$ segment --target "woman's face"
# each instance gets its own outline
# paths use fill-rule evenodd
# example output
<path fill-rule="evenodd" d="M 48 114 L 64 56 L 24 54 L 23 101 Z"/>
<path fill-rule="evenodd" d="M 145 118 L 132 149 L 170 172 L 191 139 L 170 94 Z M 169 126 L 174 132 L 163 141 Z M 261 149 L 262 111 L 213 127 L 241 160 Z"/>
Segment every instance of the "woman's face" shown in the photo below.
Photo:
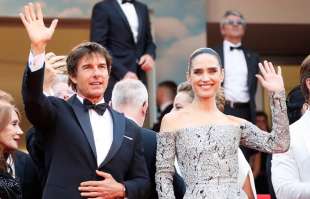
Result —
<path fill-rule="evenodd" d="M 192 102 L 192 100 L 193 100 L 191 96 L 185 92 L 179 92 L 176 96 L 174 100 L 173 109 L 175 111 L 177 111 L 184 108 L 186 106 Z"/>
<path fill-rule="evenodd" d="M 13 151 L 17 149 L 18 149 L 19 140 L 21 139 L 21 134 L 22 136 L 23 132 L 20 128 L 19 123 L 20 123 L 19 118 L 15 110 L 12 110 L 11 119 L 7 126 L 0 132 L 0 144 L 2 145 L 3 149 L 5 152 L 9 151 Z"/>
<path fill-rule="evenodd" d="M 208 54 L 204 53 L 206 54 L 201 54 L 196 57 L 192 60 L 191 67 L 188 75 L 188 79 L 192 86 L 194 92 L 197 97 L 202 98 L 207 98 L 214 97 L 220 86 L 220 85 L 224 78 L 222 69 L 221 68 L 218 61 L 215 56 Z"/>

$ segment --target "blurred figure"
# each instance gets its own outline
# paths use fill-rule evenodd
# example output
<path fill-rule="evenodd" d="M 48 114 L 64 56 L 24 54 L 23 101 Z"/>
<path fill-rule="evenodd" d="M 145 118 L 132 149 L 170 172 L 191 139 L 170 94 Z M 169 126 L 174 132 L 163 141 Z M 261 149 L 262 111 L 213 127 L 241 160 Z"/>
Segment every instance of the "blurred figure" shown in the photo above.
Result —
<path fill-rule="evenodd" d="M 242 118 L 255 123 L 255 113 L 256 107 L 255 100 L 255 96 L 257 88 L 257 80 L 255 76 L 258 72 L 259 56 L 254 52 L 248 49 L 242 45 L 242 39 L 245 33 L 246 20 L 240 12 L 230 10 L 225 12 L 220 24 L 220 29 L 224 42 L 213 49 L 219 53 L 224 69 L 224 82 L 223 84 L 226 102 L 224 113 Z M 254 150 L 248 149 L 242 146 L 240 147 L 248 161 Z"/>
<path fill-rule="evenodd" d="M 239 182 L 243 189 L 245 191 L 249 198 L 256 198 L 256 192 L 254 183 L 254 179 L 251 168 L 240 149 L 238 149 L 238 153 L 239 173 Z M 177 94 L 175 98 L 173 111 L 177 111 L 182 109 L 188 105 L 192 102 L 194 98 L 194 94 L 192 89 L 191 84 L 186 81 L 181 83 L 180 83 L 177 88 Z M 223 88 L 220 88 L 216 96 L 216 104 L 220 111 L 224 111 L 225 100 L 224 91 L 223 93 Z M 175 165 L 176 165 L 177 170 L 180 174 L 180 172 L 177 161 L 176 161 Z"/>
<path fill-rule="evenodd" d="M 137 80 L 128 79 L 126 80 L 122 80 L 115 84 L 114 88 L 112 92 L 112 98 L 111 100 L 112 104 L 112 108 L 120 112 L 125 114 L 126 117 L 132 120 L 142 127 L 145 119 L 148 106 L 148 93 L 146 88 L 141 81 Z M 151 181 L 152 185 L 151 193 L 148 199 L 156 199 L 158 198 L 156 190 L 155 177 L 156 165 L 156 132 L 145 128 L 142 128 L 142 138 L 144 146 L 144 155 L 146 160 Z M 177 199 L 182 199 L 185 192 L 185 185 L 181 177 L 176 173 L 173 180 L 174 190 L 175 195 Z"/>
<path fill-rule="evenodd" d="M 18 151 L 19 141 L 23 133 L 19 126 L 20 120 L 20 114 L 18 110 L 15 106 L 14 98 L 8 93 L 4 91 L 0 90 L 0 143 L 0 155 L 5 162 L 6 160 L 6 164 L 2 164 L 2 168 L 7 167 L 7 170 L 12 177 L 20 184 L 22 197 L 24 199 L 37 199 L 41 198 L 40 183 L 39 176 L 37 168 L 34 164 L 29 155 L 19 150 Z M 0 194 L 0 198 L 7 198 L 5 197 Z"/>
<path fill-rule="evenodd" d="M 256 153 L 255 153 L 251 156 L 249 161 L 252 169 L 255 180 L 255 184 L 257 193 L 260 194 L 269 194 L 268 183 L 266 172 L 266 164 L 267 154 L 262 152 L 257 151 Z M 256 114 L 256 123 L 257 127 L 266 132 L 267 132 L 271 131 L 268 125 L 268 117 L 266 113 L 262 111 L 257 111 Z"/>
<path fill-rule="evenodd" d="M 176 111 L 181 109 L 192 102 L 194 98 L 194 94 L 191 85 L 186 81 L 181 83 L 180 83 L 177 88 L 177 93 L 174 100 L 173 106 L 173 110 Z"/>
<path fill-rule="evenodd" d="M 287 102 L 288 116 L 290 123 L 291 124 L 297 121 L 302 115 L 304 113 L 303 106 L 305 102 L 305 98 L 302 92 L 300 85 L 299 85 L 295 87 L 288 93 L 287 98 Z"/>
<path fill-rule="evenodd" d="M 13 105 L 15 104 L 14 99 L 11 95 L 6 92 L 2 90 L 0 90 L 0 100 L 3 100 L 8 102 Z"/>
<path fill-rule="evenodd" d="M 265 131 L 269 131 L 270 129 L 268 123 L 268 117 L 266 113 L 262 111 L 257 111 L 256 114 L 256 122 L 255 120 L 257 127 L 258 127 L 263 130 Z"/>
<path fill-rule="evenodd" d="M 56 79 L 52 87 L 53 95 L 54 96 L 62 99 L 67 100 L 75 93 L 72 89 L 68 84 L 68 76 L 66 75 L 58 75 L 57 74 Z"/>
<path fill-rule="evenodd" d="M 310 198 L 310 138 L 310 75 L 310 55 L 301 63 L 300 74 L 300 87 L 305 100 L 302 110 L 298 109 L 301 111 L 305 111 L 301 118 L 294 123 L 290 125 L 290 129 L 291 139 L 290 146 L 289 150 L 285 153 L 281 154 L 274 154 L 272 161 L 272 168 L 271 172 L 272 176 L 272 182 L 276 195 L 278 199 L 306 199 Z"/>
<path fill-rule="evenodd" d="M 52 88 L 56 82 L 58 74 L 66 74 L 66 56 L 56 56 L 55 53 L 51 52 L 50 52 L 45 55 L 45 67 L 43 87 L 44 94 L 47 96 L 53 96 L 54 94 L 54 92 Z"/>
<path fill-rule="evenodd" d="M 105 101 L 110 101 L 112 89 L 115 83 L 124 78 L 139 79 L 146 85 L 146 72 L 152 70 L 155 65 L 156 50 L 156 46 L 152 38 L 149 11 L 148 7 L 142 2 L 135 0 L 105 0 L 99 2 L 93 7 L 91 21 L 90 40 L 98 43 L 107 48 L 113 58 L 112 66 L 108 87 L 105 93 Z"/>
<path fill-rule="evenodd" d="M 176 95 L 177 89 L 177 84 L 172 81 L 163 81 L 157 86 L 156 95 L 156 100 L 157 106 L 159 110 L 159 116 L 157 120 L 157 123 L 154 124 L 153 129 L 154 131 L 158 132 L 160 128 L 162 117 L 163 119 L 164 115 L 168 113 L 172 110 L 173 106 L 173 102 Z"/>

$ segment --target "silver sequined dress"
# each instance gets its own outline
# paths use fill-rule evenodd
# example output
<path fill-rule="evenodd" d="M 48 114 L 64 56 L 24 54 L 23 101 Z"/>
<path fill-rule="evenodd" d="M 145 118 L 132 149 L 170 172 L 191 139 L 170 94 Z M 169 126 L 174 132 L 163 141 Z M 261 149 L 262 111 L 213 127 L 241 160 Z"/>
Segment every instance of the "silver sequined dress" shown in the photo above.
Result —
<path fill-rule="evenodd" d="M 273 93 L 270 100 L 273 119 L 273 129 L 271 133 L 264 132 L 251 123 L 246 121 L 239 125 L 222 124 L 208 124 L 203 126 L 183 128 L 173 132 L 163 132 L 158 134 L 156 173 L 156 186 L 158 193 L 160 199 L 174 199 L 174 195 L 172 182 L 173 178 L 175 156 L 177 156 L 178 162 L 186 184 L 186 191 L 184 199 L 225 199 L 248 198 L 238 184 L 238 150 L 239 144 L 255 149 L 269 153 L 280 152 L 287 150 L 290 141 L 289 134 L 289 125 L 287 116 L 284 91 L 277 93 Z"/>

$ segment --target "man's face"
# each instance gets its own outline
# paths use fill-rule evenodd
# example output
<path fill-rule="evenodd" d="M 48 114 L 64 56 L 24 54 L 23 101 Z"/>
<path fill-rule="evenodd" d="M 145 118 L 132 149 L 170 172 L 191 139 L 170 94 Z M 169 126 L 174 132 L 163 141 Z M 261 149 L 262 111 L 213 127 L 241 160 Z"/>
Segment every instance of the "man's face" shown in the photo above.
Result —
<path fill-rule="evenodd" d="M 229 42 L 232 39 L 241 39 L 243 36 L 245 32 L 244 21 L 238 16 L 230 15 L 225 19 L 224 23 L 221 28 L 221 32 L 225 40 L 226 38 Z"/>
<path fill-rule="evenodd" d="M 95 103 L 102 99 L 104 93 L 107 87 L 109 76 L 108 71 L 108 67 L 105 59 L 102 55 L 95 53 L 91 53 L 93 54 L 83 56 L 79 61 L 77 66 L 77 70 L 75 76 L 70 77 L 72 81 L 76 84 L 77 93 L 83 97 L 87 98 Z"/>
<path fill-rule="evenodd" d="M 164 87 L 158 87 L 156 91 L 156 102 L 157 106 L 161 106 L 161 105 L 163 102 L 164 101 L 165 89 Z"/>

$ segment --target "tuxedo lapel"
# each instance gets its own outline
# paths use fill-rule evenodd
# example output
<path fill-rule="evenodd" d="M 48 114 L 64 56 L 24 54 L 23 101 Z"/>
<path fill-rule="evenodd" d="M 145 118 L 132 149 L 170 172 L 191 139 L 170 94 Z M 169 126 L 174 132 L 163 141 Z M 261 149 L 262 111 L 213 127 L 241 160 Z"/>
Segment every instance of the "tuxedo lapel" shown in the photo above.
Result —
<path fill-rule="evenodd" d="M 124 138 L 125 126 L 125 117 L 123 117 L 118 113 L 114 111 L 109 107 L 108 108 L 112 116 L 113 124 L 113 141 L 110 149 L 104 161 L 100 164 L 99 168 L 103 166 L 113 158 L 113 157 L 121 146 L 122 143 Z"/>
<path fill-rule="evenodd" d="M 135 43 L 134 41 L 134 37 L 130 27 L 130 25 L 125 14 L 117 1 L 118 0 L 113 0 L 111 1 L 113 6 L 117 12 L 121 17 L 127 29 L 131 36 L 133 43 Z"/>
<path fill-rule="evenodd" d="M 138 34 L 137 43 L 141 40 L 141 36 L 144 34 L 142 34 L 144 26 L 141 24 L 147 24 L 142 20 L 146 20 L 145 19 L 142 14 L 143 14 L 142 11 L 143 11 L 141 5 L 139 4 L 136 1 L 133 3 L 137 14 L 138 20 Z"/>
<path fill-rule="evenodd" d="M 69 99 L 68 102 L 72 107 L 76 117 L 83 131 L 84 135 L 85 135 L 90 146 L 92 150 L 94 156 L 97 160 L 96 153 L 96 149 L 93 134 L 91 125 L 88 111 L 85 108 L 81 102 L 77 99 L 76 95 L 75 95 Z"/>
<path fill-rule="evenodd" d="M 223 51 L 224 45 L 222 44 L 218 50 L 218 53 L 220 57 L 222 63 L 222 67 L 225 68 L 224 65 L 225 67 L 224 58 L 224 52 Z"/>
<path fill-rule="evenodd" d="M 251 87 L 251 83 L 253 82 L 252 78 L 256 76 L 254 76 L 255 71 L 254 73 L 253 63 L 252 63 L 253 61 L 251 53 L 246 49 L 243 49 L 244 54 L 246 61 L 247 65 L 248 73 L 247 83 L 249 88 Z"/>

